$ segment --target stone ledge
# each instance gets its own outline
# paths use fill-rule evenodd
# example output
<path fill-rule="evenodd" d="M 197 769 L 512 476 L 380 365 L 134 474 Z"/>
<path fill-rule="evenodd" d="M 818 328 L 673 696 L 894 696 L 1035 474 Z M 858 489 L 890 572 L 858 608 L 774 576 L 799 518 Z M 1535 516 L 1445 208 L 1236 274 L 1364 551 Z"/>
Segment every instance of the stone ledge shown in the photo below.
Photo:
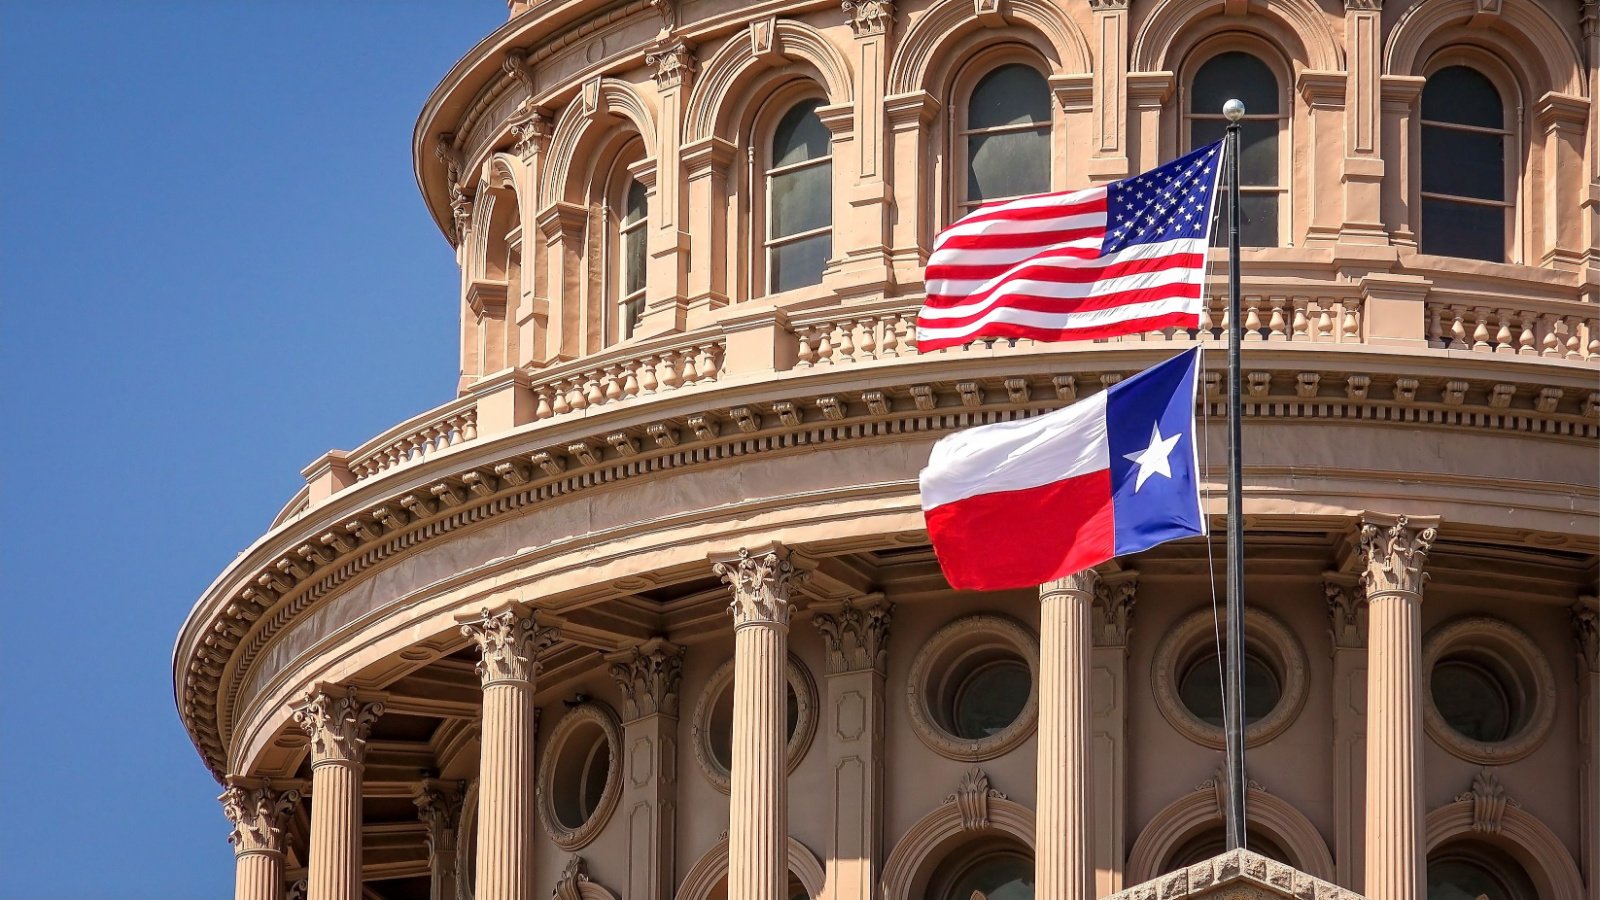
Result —
<path fill-rule="evenodd" d="M 1362 895 L 1311 876 L 1292 867 L 1247 850 L 1233 850 L 1111 895 L 1105 900 L 1178 900 L 1182 898 L 1212 896 L 1230 888 L 1227 897 L 1295 898 L 1299 900 L 1362 900 Z"/>

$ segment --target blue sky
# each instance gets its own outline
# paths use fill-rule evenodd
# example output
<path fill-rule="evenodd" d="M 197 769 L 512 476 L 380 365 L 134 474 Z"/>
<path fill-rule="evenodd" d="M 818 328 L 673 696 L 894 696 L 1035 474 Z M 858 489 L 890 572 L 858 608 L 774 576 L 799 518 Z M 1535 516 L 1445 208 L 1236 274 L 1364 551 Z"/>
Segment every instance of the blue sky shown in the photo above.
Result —
<path fill-rule="evenodd" d="M 213 576 L 266 526 L 300 483 L 299 469 L 330 447 L 347 448 L 452 395 L 456 372 L 456 272 L 451 250 L 430 220 L 414 188 L 409 155 L 411 129 L 425 97 L 452 63 L 505 19 L 503 0 L 348 2 L 13 2 L 0 4 L 0 346 L 6 412 L 0 446 L 0 605 L 0 895 L 9 898 L 212 898 L 232 895 L 232 858 L 214 784 L 179 725 L 172 698 L 169 655 L 182 618 Z"/>

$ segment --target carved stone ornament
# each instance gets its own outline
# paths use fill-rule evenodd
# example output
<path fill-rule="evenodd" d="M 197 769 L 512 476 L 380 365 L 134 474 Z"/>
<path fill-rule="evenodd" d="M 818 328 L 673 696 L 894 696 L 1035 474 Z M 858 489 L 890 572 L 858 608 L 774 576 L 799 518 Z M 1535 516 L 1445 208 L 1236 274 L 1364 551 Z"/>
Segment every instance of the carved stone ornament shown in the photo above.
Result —
<path fill-rule="evenodd" d="M 583 900 L 582 886 L 591 880 L 585 863 L 581 856 L 573 854 L 569 858 L 551 894 L 552 900 Z"/>
<path fill-rule="evenodd" d="M 528 62 L 527 53 L 521 49 L 512 49 L 507 52 L 502 64 L 503 70 L 520 84 L 530 99 L 536 94 L 536 87 L 534 75 L 531 67 Z"/>
<path fill-rule="evenodd" d="M 1092 638 L 1094 646 L 1126 647 L 1131 630 L 1131 623 L 1137 599 L 1137 573 L 1132 573 L 1130 577 L 1110 582 L 1102 581 L 1096 592 L 1092 612 Z"/>
<path fill-rule="evenodd" d="M 550 120 L 543 110 L 537 107 L 527 106 L 521 108 L 512 121 L 513 150 L 523 161 L 529 161 L 548 138 L 550 129 Z"/>
<path fill-rule="evenodd" d="M 1409 517 L 1399 516 L 1389 525 L 1367 521 L 1360 526 L 1359 544 L 1367 565 L 1362 577 L 1362 584 L 1368 596 L 1392 593 L 1420 593 L 1427 577 L 1423 569 L 1428 553 L 1437 536 L 1437 527 L 1433 524 L 1413 524 Z"/>
<path fill-rule="evenodd" d="M 368 735 L 372 725 L 384 710 L 383 702 L 362 702 L 355 687 L 319 686 L 308 693 L 294 709 L 293 718 L 297 726 L 310 737 L 313 766 L 328 763 L 358 763 L 362 761 Z"/>
<path fill-rule="evenodd" d="M 1101 577 L 1093 568 L 1082 570 L 1041 585 L 1040 592 L 1042 598 L 1061 593 L 1074 593 L 1092 596 L 1097 592 L 1101 584 Z"/>
<path fill-rule="evenodd" d="M 1358 584 L 1350 585 L 1328 580 L 1324 582 L 1324 592 L 1330 617 L 1330 630 L 1334 647 L 1340 649 L 1366 647 L 1368 630 L 1368 604 L 1364 588 Z"/>
<path fill-rule="evenodd" d="M 1473 806 L 1472 830 L 1495 835 L 1500 832 L 1507 805 L 1520 808 L 1521 804 L 1508 796 L 1505 789 L 1489 767 L 1484 767 L 1473 779 L 1470 790 L 1456 797 L 1456 802 L 1471 802 Z"/>
<path fill-rule="evenodd" d="M 309 894 L 309 884 L 307 879 L 301 879 L 288 886 L 285 893 L 286 900 L 306 900 Z"/>
<path fill-rule="evenodd" d="M 819 612 L 812 621 L 823 637 L 827 653 L 826 665 L 829 675 L 872 669 L 883 672 L 887 663 L 887 648 L 893 605 L 876 598 L 859 604 L 846 599 L 836 612 Z"/>
<path fill-rule="evenodd" d="M 476 670 L 484 687 L 507 682 L 531 682 L 540 671 L 539 654 L 554 644 L 559 637 L 559 629 L 539 626 L 534 611 L 514 605 L 495 613 L 484 607 L 476 621 L 461 625 L 461 633 L 473 641 L 481 655 Z"/>
<path fill-rule="evenodd" d="M 692 47 L 681 39 L 669 39 L 656 44 L 645 56 L 646 64 L 653 68 L 658 87 L 665 88 L 684 86 L 699 66 L 692 51 Z"/>
<path fill-rule="evenodd" d="M 1580 601 L 1571 608 L 1573 635 L 1582 671 L 1591 673 L 1600 672 L 1600 610 L 1597 610 L 1594 598 L 1586 598 L 1588 602 Z"/>
<path fill-rule="evenodd" d="M 1007 799 L 1004 794 L 992 788 L 988 777 L 979 767 L 973 767 L 966 773 L 958 784 L 956 792 L 946 798 L 945 803 L 955 803 L 961 815 L 963 830 L 975 830 L 989 827 L 989 799 Z"/>
<path fill-rule="evenodd" d="M 235 784 L 228 787 L 219 797 L 225 815 L 234 827 L 227 840 L 233 845 L 236 854 L 251 852 L 268 852 L 281 853 L 285 848 L 286 829 L 301 795 L 297 790 L 274 791 L 268 781 L 258 788 L 251 789 Z"/>
<path fill-rule="evenodd" d="M 470 228 L 473 204 L 471 195 L 468 195 L 460 185 L 454 183 L 450 184 L 450 201 L 455 237 L 458 244 L 465 240 Z"/>
<path fill-rule="evenodd" d="M 887 0 L 842 0 L 842 8 L 846 15 L 848 23 L 858 38 L 873 35 L 887 34 L 892 27 L 895 15 L 895 5 Z"/>
<path fill-rule="evenodd" d="M 772 624 L 788 627 L 791 615 L 790 593 L 794 585 L 808 576 L 807 572 L 795 568 L 786 550 L 774 549 L 754 554 L 748 549 L 741 549 L 736 560 L 714 563 L 713 570 L 732 590 L 733 596 L 729 608 L 737 628 L 749 625 Z"/>
<path fill-rule="evenodd" d="M 1382 0 L 1345 0 L 1345 9 L 1353 11 L 1381 11 L 1382 7 Z"/>
<path fill-rule="evenodd" d="M 1129 0 L 1089 0 L 1089 5 L 1092 10 L 1098 12 L 1125 11 L 1128 10 Z"/>
<path fill-rule="evenodd" d="M 646 716 L 660 714 L 676 717 L 679 713 L 681 676 L 685 649 L 660 639 L 653 639 L 645 643 L 608 656 L 610 674 L 616 679 L 624 697 L 624 712 L 629 721 Z"/>
<path fill-rule="evenodd" d="M 425 782 L 418 787 L 413 799 L 417 809 L 419 819 L 426 827 L 426 839 L 431 867 L 441 860 L 453 861 L 456 850 L 457 830 L 462 808 L 463 791 L 434 783 Z"/>

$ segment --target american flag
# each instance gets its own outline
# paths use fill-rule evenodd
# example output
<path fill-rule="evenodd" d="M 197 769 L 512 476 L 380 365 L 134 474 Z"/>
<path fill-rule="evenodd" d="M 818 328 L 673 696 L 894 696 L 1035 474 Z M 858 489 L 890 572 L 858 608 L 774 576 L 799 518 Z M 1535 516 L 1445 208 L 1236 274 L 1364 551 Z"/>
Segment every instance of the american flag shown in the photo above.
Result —
<path fill-rule="evenodd" d="M 1081 340 L 1156 330 L 1170 326 L 1198 328 L 1215 195 L 1220 181 L 1222 145 L 1219 141 L 1134 177 L 1078 191 L 1042 194 L 981 206 L 938 235 L 926 269 L 926 301 L 917 319 L 917 350 L 927 352 L 984 338 L 1029 338 L 1041 341 Z"/>

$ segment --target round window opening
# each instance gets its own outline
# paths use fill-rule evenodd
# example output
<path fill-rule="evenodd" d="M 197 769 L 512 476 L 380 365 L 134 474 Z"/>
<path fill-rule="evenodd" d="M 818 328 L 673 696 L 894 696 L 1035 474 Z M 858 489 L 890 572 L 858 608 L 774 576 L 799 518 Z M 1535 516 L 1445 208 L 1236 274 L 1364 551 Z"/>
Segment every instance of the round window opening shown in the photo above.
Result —
<path fill-rule="evenodd" d="M 620 734 L 611 712 L 595 703 L 585 703 L 567 712 L 553 731 L 540 763 L 538 808 L 542 825 L 556 843 L 567 850 L 585 845 L 597 835 L 617 803 L 620 792 Z"/>
<path fill-rule="evenodd" d="M 693 714 L 693 746 L 697 762 L 708 779 L 723 793 L 729 792 L 732 763 L 734 693 L 733 661 L 729 660 L 712 673 L 700 695 Z M 792 654 L 787 663 L 786 715 L 788 769 L 792 771 L 804 755 L 815 732 L 817 703 L 816 687 L 810 676 Z"/>
<path fill-rule="evenodd" d="M 579 829 L 592 818 L 599 809 L 607 785 L 611 761 L 610 747 L 603 730 L 598 725 L 587 724 L 566 741 L 555 767 L 554 780 L 554 808 L 557 820 L 568 829 Z"/>
<path fill-rule="evenodd" d="M 1178 692 L 1183 705 L 1197 718 L 1206 723 L 1221 728 L 1223 724 L 1223 683 L 1220 662 L 1215 652 L 1201 654 L 1186 667 L 1180 679 Z M 1247 647 L 1244 659 L 1245 717 L 1247 726 L 1263 720 L 1275 709 L 1282 698 L 1281 682 L 1273 667 L 1259 651 Z"/>
<path fill-rule="evenodd" d="M 1038 713 L 1037 680 L 1038 653 L 1037 638 L 1019 623 L 1000 616 L 983 615 L 961 619 L 939 630 L 923 645 L 914 659 L 907 685 L 907 697 L 915 733 L 928 747 L 951 759 L 973 761 L 994 758 L 1012 749 L 1032 732 Z"/>
<path fill-rule="evenodd" d="M 1459 758 L 1482 765 L 1499 765 L 1525 757 L 1541 743 L 1553 723 L 1555 708 L 1554 676 L 1546 656 L 1528 635 L 1506 622 L 1485 617 L 1470 617 L 1449 622 L 1430 634 L 1424 643 L 1422 662 L 1427 682 L 1424 721 L 1429 737 Z"/>
<path fill-rule="evenodd" d="M 1448 658 L 1435 665 L 1430 683 L 1432 698 L 1446 724 L 1457 732 L 1473 740 L 1485 742 L 1500 742 L 1512 735 L 1517 711 L 1503 678 L 1489 667 L 1467 658 Z"/>

